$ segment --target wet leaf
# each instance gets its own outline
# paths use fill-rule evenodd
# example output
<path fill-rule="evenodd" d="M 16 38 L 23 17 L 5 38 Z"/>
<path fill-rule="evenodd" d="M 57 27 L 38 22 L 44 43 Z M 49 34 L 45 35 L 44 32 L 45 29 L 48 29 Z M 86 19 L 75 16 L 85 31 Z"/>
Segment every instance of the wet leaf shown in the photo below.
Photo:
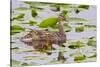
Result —
<path fill-rule="evenodd" d="M 38 22 L 32 21 L 30 19 L 29 23 L 31 27 L 32 26 Z"/>
<path fill-rule="evenodd" d="M 69 11 L 63 10 L 62 13 L 63 16 L 67 16 L 68 12 Z"/>
<path fill-rule="evenodd" d="M 78 8 L 89 9 L 89 5 L 79 5 Z"/>
<path fill-rule="evenodd" d="M 87 43 L 88 46 L 91 46 L 96 47 L 96 39 L 94 38 L 90 39 L 89 39 Z"/>
<path fill-rule="evenodd" d="M 64 31 L 66 32 L 70 32 L 72 28 L 69 24 L 65 23 L 67 24 L 64 24 Z"/>
<path fill-rule="evenodd" d="M 25 52 L 33 52 L 33 50 L 28 50 L 26 51 L 22 51 Z"/>
<path fill-rule="evenodd" d="M 67 18 L 68 22 L 79 23 L 83 23 L 90 22 L 86 19 L 73 17 L 69 17 L 71 18 Z"/>
<path fill-rule="evenodd" d="M 95 53 L 94 54 L 88 57 L 89 58 L 94 58 L 98 55 Z"/>
<path fill-rule="evenodd" d="M 11 60 L 12 62 L 11 63 L 13 67 L 20 67 L 21 63 L 20 61 L 15 60 Z"/>
<path fill-rule="evenodd" d="M 20 49 L 17 47 L 13 47 L 15 48 L 11 48 L 12 50 L 16 49 Z"/>
<path fill-rule="evenodd" d="M 17 8 L 14 10 L 23 11 L 29 10 L 29 8 L 21 7 L 20 7 L 18 8 Z"/>
<path fill-rule="evenodd" d="M 56 25 L 57 21 L 58 23 L 58 18 L 50 18 L 43 20 L 38 26 L 43 28 L 50 27 L 54 27 L 52 26 Z"/>
<path fill-rule="evenodd" d="M 12 19 L 13 20 L 20 20 L 24 18 L 25 14 L 22 13 Z"/>
<path fill-rule="evenodd" d="M 22 63 L 21 66 L 29 66 L 29 64 L 27 63 Z"/>
<path fill-rule="evenodd" d="M 84 25 L 85 28 L 93 30 L 96 30 L 96 25 Z"/>
<path fill-rule="evenodd" d="M 84 55 L 77 55 L 79 56 L 75 56 L 74 59 L 75 62 L 80 62 L 86 59 L 86 56 Z"/>
<path fill-rule="evenodd" d="M 60 6 L 53 4 L 55 5 L 51 5 L 51 10 L 54 11 L 60 11 Z"/>
<path fill-rule="evenodd" d="M 84 26 L 77 26 L 75 29 L 76 32 L 83 32 L 84 30 Z"/>
<path fill-rule="evenodd" d="M 12 27 L 11 25 L 11 34 L 13 35 L 17 33 L 21 33 L 19 32 L 26 30 L 22 27 L 17 25 L 13 25 Z"/>
<path fill-rule="evenodd" d="M 75 13 L 76 11 L 77 15 L 80 11 L 81 10 L 76 9 Z"/>
<path fill-rule="evenodd" d="M 71 45 L 70 45 L 67 47 L 71 49 L 75 49 L 85 46 L 83 45 L 84 43 L 80 41 L 79 41 L 75 42 L 72 42 Z"/>
<path fill-rule="evenodd" d="M 31 13 L 33 18 L 37 16 L 38 14 L 35 9 L 34 11 L 32 8 Z"/>
<path fill-rule="evenodd" d="M 27 4 L 32 4 L 32 2 L 25 1 L 24 3 Z"/>
<path fill-rule="evenodd" d="M 11 25 L 11 30 L 26 30 L 22 27 L 17 25 L 13 25 L 12 27 Z"/>
<path fill-rule="evenodd" d="M 30 24 L 28 25 L 33 26 L 38 23 L 35 21 L 29 20 L 31 21 L 24 23 L 20 23 L 23 24 Z"/>

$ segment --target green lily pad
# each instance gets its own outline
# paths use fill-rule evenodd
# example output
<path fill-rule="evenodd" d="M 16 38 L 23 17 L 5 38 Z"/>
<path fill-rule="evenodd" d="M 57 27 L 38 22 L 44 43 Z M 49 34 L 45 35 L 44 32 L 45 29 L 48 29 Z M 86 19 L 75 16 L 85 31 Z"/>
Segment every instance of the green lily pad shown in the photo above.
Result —
<path fill-rule="evenodd" d="M 84 25 L 85 28 L 96 31 L 96 25 Z"/>
<path fill-rule="evenodd" d="M 67 46 L 69 47 L 67 48 L 74 49 L 80 48 L 84 46 L 84 43 L 80 41 L 76 41 L 78 42 L 72 42 L 71 45 Z"/>
<path fill-rule="evenodd" d="M 31 21 L 24 23 L 20 23 L 23 24 L 30 24 L 28 25 L 32 26 L 38 23 L 35 21 L 29 20 Z"/>
<path fill-rule="evenodd" d="M 27 63 L 22 63 L 21 66 L 31 66 Z"/>
<path fill-rule="evenodd" d="M 94 54 L 88 57 L 89 58 L 94 58 L 98 55 L 95 53 Z"/>
<path fill-rule="evenodd" d="M 13 25 L 12 27 L 11 25 L 11 34 L 13 35 L 17 33 L 21 33 L 20 32 L 25 30 L 26 29 L 22 27 L 17 25 Z"/>
<path fill-rule="evenodd" d="M 82 18 L 70 17 L 66 19 L 69 21 L 67 22 L 70 22 L 73 23 L 71 22 L 76 23 L 85 23 L 90 22 L 86 19 Z"/>
<path fill-rule="evenodd" d="M 77 55 L 79 56 L 75 56 L 74 59 L 75 62 L 80 62 L 86 59 L 86 56 L 84 55 Z"/>
<path fill-rule="evenodd" d="M 38 22 L 32 21 L 30 19 L 29 23 L 31 27 L 32 26 Z"/>
<path fill-rule="evenodd" d="M 70 32 L 72 28 L 69 24 L 65 23 L 64 26 L 64 31 L 66 32 Z"/>
<path fill-rule="evenodd" d="M 18 15 L 11 20 L 20 20 L 24 18 L 25 14 L 22 13 Z"/>
<path fill-rule="evenodd" d="M 13 47 L 15 48 L 11 48 L 12 50 L 19 49 L 18 47 Z"/>
<path fill-rule="evenodd" d="M 20 7 L 18 8 L 17 8 L 14 10 L 23 11 L 29 10 L 29 8 L 21 7 Z"/>
<path fill-rule="evenodd" d="M 89 9 L 89 5 L 79 5 L 78 8 Z"/>
<path fill-rule="evenodd" d="M 38 14 L 35 9 L 34 11 L 32 8 L 31 13 L 33 18 L 37 16 Z"/>
<path fill-rule="evenodd" d="M 12 67 L 21 67 L 21 62 L 16 60 L 10 60 L 12 61 L 11 64 Z"/>
<path fill-rule="evenodd" d="M 88 40 L 87 45 L 90 46 L 96 47 L 96 38 L 94 37 L 90 37 Z"/>
<path fill-rule="evenodd" d="M 84 30 L 84 26 L 79 26 L 75 28 L 75 31 L 78 32 L 83 32 Z"/>
<path fill-rule="evenodd" d="M 48 18 L 44 20 L 37 26 L 44 28 L 49 27 L 54 27 L 52 26 L 56 25 L 57 21 L 58 23 L 58 18 Z"/>

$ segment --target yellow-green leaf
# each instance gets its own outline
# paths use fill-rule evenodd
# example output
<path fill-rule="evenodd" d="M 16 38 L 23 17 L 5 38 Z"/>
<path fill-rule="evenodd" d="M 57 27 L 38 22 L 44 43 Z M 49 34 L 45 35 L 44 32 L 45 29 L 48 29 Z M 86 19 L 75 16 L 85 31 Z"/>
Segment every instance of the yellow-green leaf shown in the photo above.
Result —
<path fill-rule="evenodd" d="M 43 20 L 38 26 L 43 28 L 50 27 L 54 27 L 52 26 L 56 25 L 57 21 L 58 23 L 58 18 L 50 18 Z"/>
<path fill-rule="evenodd" d="M 68 22 L 80 23 L 83 23 L 90 22 L 86 19 L 73 17 L 69 17 L 71 18 L 67 18 Z"/>
<path fill-rule="evenodd" d="M 35 17 L 39 14 L 36 12 L 37 11 L 32 9 L 31 11 L 32 17 Z"/>

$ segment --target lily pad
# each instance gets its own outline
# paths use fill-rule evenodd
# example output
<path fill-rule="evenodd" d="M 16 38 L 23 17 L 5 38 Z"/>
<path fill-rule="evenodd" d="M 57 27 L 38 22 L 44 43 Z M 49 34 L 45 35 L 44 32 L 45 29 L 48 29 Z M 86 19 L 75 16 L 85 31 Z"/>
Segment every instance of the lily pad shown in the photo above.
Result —
<path fill-rule="evenodd" d="M 78 8 L 82 8 L 87 10 L 88 8 L 89 10 L 89 5 L 79 5 Z"/>
<path fill-rule="evenodd" d="M 12 26 L 11 27 L 11 33 L 12 35 L 17 33 L 21 33 L 20 32 L 25 30 L 26 29 L 18 25 L 14 25 Z"/>
<path fill-rule="evenodd" d="M 79 26 L 75 28 L 75 31 L 78 32 L 83 32 L 84 30 L 84 26 Z"/>
<path fill-rule="evenodd" d="M 75 42 L 70 43 L 69 47 L 68 45 L 68 48 L 73 49 L 75 49 L 80 48 L 84 46 L 84 43 L 80 41 L 77 41 Z"/>
<path fill-rule="evenodd" d="M 95 53 L 94 54 L 88 57 L 89 58 L 94 58 L 98 55 Z"/>
<path fill-rule="evenodd" d="M 24 18 L 25 14 L 22 13 L 18 15 L 11 20 L 20 20 Z"/>
<path fill-rule="evenodd" d="M 34 11 L 32 8 L 31 13 L 33 18 L 37 16 L 38 14 L 35 9 Z"/>
<path fill-rule="evenodd" d="M 75 56 L 74 59 L 75 62 L 80 62 L 86 59 L 86 56 L 84 55 L 77 55 L 79 56 Z"/>
<path fill-rule="evenodd" d="M 87 43 L 88 46 L 91 46 L 96 47 L 96 39 L 94 38 L 89 38 L 88 42 Z"/>
<path fill-rule="evenodd" d="M 20 67 L 21 66 L 21 62 L 16 60 L 10 60 L 12 61 L 11 64 L 13 67 Z"/>
<path fill-rule="evenodd" d="M 84 25 L 85 28 L 96 31 L 96 25 Z"/>
<path fill-rule="evenodd" d="M 90 22 L 86 19 L 82 18 L 70 17 L 66 19 L 69 21 L 67 22 L 74 23 L 85 23 Z"/>
<path fill-rule="evenodd" d="M 48 18 L 44 20 L 37 26 L 44 28 L 49 27 L 54 27 L 52 26 L 56 25 L 57 21 L 58 23 L 58 18 Z"/>
<path fill-rule="evenodd" d="M 35 21 L 29 20 L 31 21 L 29 21 L 25 23 L 20 23 L 23 24 L 30 24 L 28 25 L 32 26 L 36 24 L 38 23 Z"/>

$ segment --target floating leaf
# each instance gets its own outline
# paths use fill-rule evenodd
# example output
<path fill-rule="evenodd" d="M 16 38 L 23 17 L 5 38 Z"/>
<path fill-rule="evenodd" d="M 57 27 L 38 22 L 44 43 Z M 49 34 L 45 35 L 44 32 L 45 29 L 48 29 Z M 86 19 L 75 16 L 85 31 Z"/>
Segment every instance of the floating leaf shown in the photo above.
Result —
<path fill-rule="evenodd" d="M 31 21 L 24 23 L 20 23 L 23 24 L 30 24 L 28 25 L 32 26 L 38 23 L 35 21 L 29 20 Z"/>
<path fill-rule="evenodd" d="M 80 5 L 75 9 L 75 13 L 77 13 L 77 14 L 81 12 L 82 11 L 89 9 L 89 5 Z"/>
<path fill-rule="evenodd" d="M 26 30 L 22 27 L 17 25 L 13 25 L 12 27 L 11 25 L 11 33 L 12 35 L 17 33 L 21 33 L 19 32 Z"/>
<path fill-rule="evenodd" d="M 24 3 L 27 4 L 32 4 L 32 2 L 25 1 Z"/>
<path fill-rule="evenodd" d="M 60 11 L 60 6 L 56 5 L 52 5 L 51 8 L 52 6 L 51 10 L 54 11 Z"/>
<path fill-rule="evenodd" d="M 81 11 L 77 9 L 76 9 L 75 13 L 79 14 L 78 13 Z"/>
<path fill-rule="evenodd" d="M 23 11 L 29 10 L 29 8 L 21 7 L 20 7 L 18 8 L 17 8 L 14 10 Z"/>
<path fill-rule="evenodd" d="M 45 28 L 48 27 L 54 27 L 52 26 L 56 25 L 57 21 L 58 23 L 58 18 L 50 18 L 43 20 L 39 25 L 39 27 Z"/>
<path fill-rule="evenodd" d="M 75 49 L 85 46 L 83 45 L 84 43 L 80 41 L 79 41 L 75 42 L 72 42 L 71 45 L 70 45 L 67 47 L 71 49 Z"/>
<path fill-rule="evenodd" d="M 84 26 L 77 26 L 75 29 L 76 32 L 83 32 L 84 30 Z"/>
<path fill-rule="evenodd" d="M 27 63 L 23 63 L 20 65 L 25 66 L 29 66 L 29 64 Z"/>
<path fill-rule="evenodd" d="M 28 50 L 26 51 L 22 51 L 25 52 L 33 52 L 33 50 Z"/>
<path fill-rule="evenodd" d="M 63 17 L 64 15 L 65 17 L 68 13 L 68 11 L 64 10 L 62 12 Z"/>
<path fill-rule="evenodd" d="M 19 20 L 24 18 L 25 14 L 22 13 L 12 19 L 13 20 Z"/>
<path fill-rule="evenodd" d="M 13 47 L 15 48 L 11 48 L 12 50 L 16 49 L 20 49 L 17 47 Z"/>
<path fill-rule="evenodd" d="M 84 25 L 85 28 L 89 29 L 96 30 L 96 25 Z"/>
<path fill-rule="evenodd" d="M 91 27 L 96 28 L 96 25 L 85 25 L 85 27 L 89 27 L 90 28 Z"/>
<path fill-rule="evenodd" d="M 66 32 L 70 32 L 72 28 L 71 26 L 66 23 L 65 25 L 64 23 L 64 31 Z"/>
<path fill-rule="evenodd" d="M 32 17 L 35 17 L 39 14 L 36 12 L 37 11 L 32 9 L 31 11 Z"/>
<path fill-rule="evenodd" d="M 80 62 L 86 59 L 86 56 L 84 55 L 77 55 L 79 56 L 75 56 L 74 59 L 75 62 Z"/>
<path fill-rule="evenodd" d="M 84 23 L 85 21 L 85 23 L 89 21 L 86 19 L 80 18 L 70 17 L 72 18 L 67 18 L 68 22 L 80 23 Z"/>
<path fill-rule="evenodd" d="M 11 60 L 12 62 L 11 63 L 13 67 L 20 67 L 21 63 L 20 61 L 15 60 Z"/>
<path fill-rule="evenodd" d="M 96 44 L 96 39 L 94 38 L 90 38 L 87 43 L 88 46 L 94 46 L 95 48 Z"/>
<path fill-rule="evenodd" d="M 38 22 L 32 21 L 30 19 L 29 23 L 31 27 L 32 26 Z"/>
<path fill-rule="evenodd" d="M 78 8 L 89 9 L 89 5 L 79 5 Z"/>
<path fill-rule="evenodd" d="M 95 58 L 97 54 L 95 52 L 93 55 L 88 57 L 89 58 Z"/>
<path fill-rule="evenodd" d="M 11 30 L 26 30 L 22 27 L 17 25 L 13 25 L 12 27 L 11 25 Z"/>

